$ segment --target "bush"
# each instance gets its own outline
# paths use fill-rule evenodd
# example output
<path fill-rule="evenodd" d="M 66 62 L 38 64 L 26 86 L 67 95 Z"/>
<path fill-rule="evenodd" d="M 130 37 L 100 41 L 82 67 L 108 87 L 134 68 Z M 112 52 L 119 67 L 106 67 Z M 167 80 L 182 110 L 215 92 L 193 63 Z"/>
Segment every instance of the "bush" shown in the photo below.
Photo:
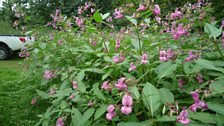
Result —
<path fill-rule="evenodd" d="M 30 48 L 32 49 L 30 57 L 26 60 L 30 71 L 27 76 L 32 81 L 39 82 L 41 86 L 37 91 L 38 96 L 34 98 L 32 104 L 37 105 L 36 100 L 42 99 L 47 101 L 50 104 L 45 113 L 38 115 L 40 119 L 37 125 L 64 125 L 85 126 L 89 125 L 93 126 L 98 125 L 117 125 L 121 126 L 130 125 L 156 125 L 193 124 L 197 125 L 212 124 L 223 125 L 223 85 L 222 83 L 224 75 L 223 63 L 223 50 L 221 50 L 221 38 L 217 38 L 221 35 L 222 29 L 217 27 L 214 22 L 210 23 L 210 18 L 208 14 L 206 17 L 206 10 L 210 8 L 208 3 L 200 7 L 196 4 L 192 7 L 187 5 L 173 13 L 170 13 L 168 18 L 159 20 L 160 12 L 159 6 L 154 6 L 143 4 L 146 5 L 136 12 L 136 16 L 124 16 L 123 14 L 130 15 L 130 10 L 134 10 L 139 7 L 129 7 L 123 12 L 118 9 L 113 20 L 118 20 L 122 18 L 130 22 L 127 27 L 118 31 L 104 27 L 113 25 L 108 20 L 111 14 L 100 14 L 99 9 L 93 13 L 87 12 L 90 17 L 76 17 L 74 22 L 69 19 L 63 18 L 58 9 L 53 17 L 55 19 L 51 24 L 56 30 L 49 35 L 47 34 L 38 39 Z M 144 7 L 150 8 L 145 11 Z"/>

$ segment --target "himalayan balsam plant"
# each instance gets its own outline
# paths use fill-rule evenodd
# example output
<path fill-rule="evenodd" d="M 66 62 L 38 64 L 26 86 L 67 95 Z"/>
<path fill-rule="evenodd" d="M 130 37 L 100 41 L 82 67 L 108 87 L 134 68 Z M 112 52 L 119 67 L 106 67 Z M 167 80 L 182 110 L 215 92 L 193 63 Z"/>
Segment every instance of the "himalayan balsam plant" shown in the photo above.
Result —
<path fill-rule="evenodd" d="M 198 3 L 190 4 L 177 8 L 173 12 L 167 13 L 157 4 L 139 3 L 139 6 L 135 6 L 117 7 L 113 13 L 102 14 L 99 9 L 95 7 L 94 3 L 88 2 L 84 5 L 77 8 L 78 14 L 72 18 L 64 18 L 59 9 L 51 16 L 54 20 L 47 25 L 52 26 L 54 30 L 48 35 L 37 38 L 37 40 L 30 48 L 29 54 L 25 60 L 29 69 L 28 76 L 36 76 L 40 79 L 37 94 L 32 101 L 32 104 L 37 110 L 43 100 L 47 102 L 46 112 L 38 115 L 40 119 L 36 125 L 77 126 L 101 126 L 105 125 L 132 126 L 171 125 L 224 125 L 224 102 L 223 98 L 224 88 L 224 84 L 223 39 L 222 31 L 224 26 L 219 26 L 215 22 L 211 22 L 211 16 L 207 13 L 210 7 L 210 3 L 202 3 L 200 0 Z M 115 25 L 120 21 L 126 21 L 127 25 L 121 28 Z"/>

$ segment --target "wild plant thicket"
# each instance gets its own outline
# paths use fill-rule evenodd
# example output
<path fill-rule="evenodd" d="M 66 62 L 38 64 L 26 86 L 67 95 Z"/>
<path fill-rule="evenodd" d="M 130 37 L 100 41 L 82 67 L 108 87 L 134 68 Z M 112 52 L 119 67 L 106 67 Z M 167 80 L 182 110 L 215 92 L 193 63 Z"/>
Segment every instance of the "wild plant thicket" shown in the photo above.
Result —
<path fill-rule="evenodd" d="M 222 38 L 221 36 L 224 25 L 223 21 L 220 27 L 208 12 L 210 11 L 210 3 L 199 2 L 194 4 L 187 4 L 171 12 L 164 12 L 162 8 L 157 4 L 140 3 L 138 8 L 130 3 L 123 7 L 117 7 L 113 13 L 101 14 L 100 9 L 96 8 L 94 3 L 88 2 L 85 5 L 78 8 L 78 14 L 72 18 L 68 18 L 62 15 L 59 9 L 55 13 L 51 15 L 52 21 L 46 25 L 56 29 L 48 34 L 46 31 L 35 32 L 34 36 L 46 32 L 47 34 L 36 38 L 37 41 L 19 54 L 26 57 L 26 64 L 28 69 L 26 78 L 33 82 L 38 83 L 37 96 L 33 98 L 31 103 L 37 108 L 42 105 L 40 101 L 47 101 L 48 105 L 45 113 L 38 115 L 40 119 L 36 125 L 41 125 L 45 126 L 52 125 L 62 126 L 66 125 L 75 126 L 97 126 L 110 125 L 127 126 L 160 125 L 224 125 L 224 102 L 223 98 L 224 86 L 224 57 L 223 53 L 224 41 L 224 32 Z M 118 24 L 123 21 L 123 28 Z"/>

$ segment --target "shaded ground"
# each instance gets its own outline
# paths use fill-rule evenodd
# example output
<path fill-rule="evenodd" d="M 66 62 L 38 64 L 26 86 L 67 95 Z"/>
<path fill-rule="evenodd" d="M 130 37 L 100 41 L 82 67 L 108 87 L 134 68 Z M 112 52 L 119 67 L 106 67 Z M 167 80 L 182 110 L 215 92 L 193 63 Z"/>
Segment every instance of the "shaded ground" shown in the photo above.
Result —
<path fill-rule="evenodd" d="M 34 92 L 29 83 L 22 83 L 18 81 L 21 81 L 20 77 L 22 73 L 22 67 L 21 62 L 22 64 L 23 60 L 24 59 L 18 58 L 16 56 L 9 60 L 0 60 L 0 126 L 30 126 L 34 125 L 35 120 L 34 109 L 30 104 L 30 102 L 33 96 Z"/>

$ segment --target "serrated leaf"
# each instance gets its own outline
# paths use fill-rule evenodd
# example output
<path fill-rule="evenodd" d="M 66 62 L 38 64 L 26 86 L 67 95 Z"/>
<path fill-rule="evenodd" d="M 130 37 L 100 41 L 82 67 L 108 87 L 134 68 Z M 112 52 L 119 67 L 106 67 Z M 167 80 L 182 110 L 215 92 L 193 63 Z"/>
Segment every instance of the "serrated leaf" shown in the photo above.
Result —
<path fill-rule="evenodd" d="M 84 126 L 85 123 L 91 118 L 94 113 L 95 109 L 94 108 L 90 108 L 86 111 L 85 111 L 82 117 L 82 118 L 79 119 L 79 122 L 77 126 Z"/>
<path fill-rule="evenodd" d="M 130 89 L 130 92 L 133 94 L 134 98 L 138 100 L 140 98 L 140 94 L 137 87 L 136 86 L 132 86 Z"/>
<path fill-rule="evenodd" d="M 107 106 L 108 107 L 106 104 L 104 104 L 100 105 L 100 106 L 96 111 L 94 115 L 94 120 L 96 120 L 102 116 L 107 110 Z"/>
<path fill-rule="evenodd" d="M 224 104 L 220 104 L 216 103 L 207 102 L 208 108 L 209 109 L 222 115 L 224 115 Z"/>
<path fill-rule="evenodd" d="M 163 104 L 167 105 L 168 104 L 174 103 L 174 95 L 173 94 L 169 89 L 165 88 L 160 88 L 160 90 L 159 88 L 160 98 Z"/>
<path fill-rule="evenodd" d="M 82 117 L 82 116 L 81 112 L 77 109 L 76 108 L 72 108 L 72 110 L 71 114 L 73 126 L 77 126 L 77 125 Z"/>
<path fill-rule="evenodd" d="M 168 116 L 164 115 L 164 116 L 157 118 L 156 121 L 161 122 L 165 122 L 176 121 L 177 117 L 178 116 Z"/>
<path fill-rule="evenodd" d="M 213 37 L 215 40 L 216 38 L 216 37 L 220 36 L 222 32 L 222 28 L 219 28 L 219 29 L 213 25 L 211 24 L 206 23 L 204 27 L 205 32 L 208 33 L 210 38 Z"/>
<path fill-rule="evenodd" d="M 110 69 L 109 71 L 102 76 L 102 80 L 105 80 L 113 71 L 113 69 Z"/>
<path fill-rule="evenodd" d="M 49 98 L 48 94 L 42 91 L 38 90 L 36 90 L 37 94 L 42 98 L 44 99 L 48 99 Z"/>
<path fill-rule="evenodd" d="M 211 114 L 202 112 L 198 112 L 196 113 L 191 114 L 190 113 L 189 118 L 195 119 L 193 120 L 198 120 L 204 123 L 216 123 L 215 120 L 214 116 L 215 118 L 215 116 Z"/>
<path fill-rule="evenodd" d="M 94 95 L 98 96 L 96 97 L 98 98 L 104 101 L 105 101 L 106 97 L 105 99 L 103 92 L 102 94 L 101 90 L 99 90 L 98 86 L 99 88 L 99 84 L 95 84 L 93 87 L 94 93 Z"/>
<path fill-rule="evenodd" d="M 76 77 L 76 79 L 79 83 L 80 82 L 84 79 L 85 75 L 85 71 L 83 70 L 81 70 Z"/>
<path fill-rule="evenodd" d="M 220 93 L 220 94 L 224 93 L 224 80 L 217 80 L 219 81 L 212 82 L 209 86 L 209 88 L 213 94 L 215 94 Z"/>
<path fill-rule="evenodd" d="M 134 18 L 130 16 L 125 16 L 127 19 L 137 27 L 137 20 Z"/>
<path fill-rule="evenodd" d="M 213 63 L 214 62 L 203 59 L 198 59 L 196 62 L 197 64 L 206 69 L 219 71 Z"/>
<path fill-rule="evenodd" d="M 85 71 L 96 73 L 97 73 L 101 74 L 105 72 L 101 69 L 97 68 L 87 68 L 89 69 L 85 69 Z"/>
<path fill-rule="evenodd" d="M 161 79 L 170 75 L 176 70 L 177 66 L 177 64 L 170 64 L 172 65 L 168 66 L 162 70 L 160 72 L 159 70 L 158 77 L 160 79 Z"/>
<path fill-rule="evenodd" d="M 153 116 L 153 114 L 157 109 L 158 111 L 159 106 L 161 105 L 159 92 L 157 88 L 155 88 L 152 84 L 148 83 L 146 83 L 143 89 L 143 95 L 142 93 L 143 101 L 143 102 L 146 108 L 151 112 L 151 116 Z"/>
<path fill-rule="evenodd" d="M 93 14 L 93 18 L 97 23 L 98 21 L 98 23 L 102 21 L 103 19 L 100 13 L 99 14 L 99 10 L 95 11 L 95 13 Z"/>

